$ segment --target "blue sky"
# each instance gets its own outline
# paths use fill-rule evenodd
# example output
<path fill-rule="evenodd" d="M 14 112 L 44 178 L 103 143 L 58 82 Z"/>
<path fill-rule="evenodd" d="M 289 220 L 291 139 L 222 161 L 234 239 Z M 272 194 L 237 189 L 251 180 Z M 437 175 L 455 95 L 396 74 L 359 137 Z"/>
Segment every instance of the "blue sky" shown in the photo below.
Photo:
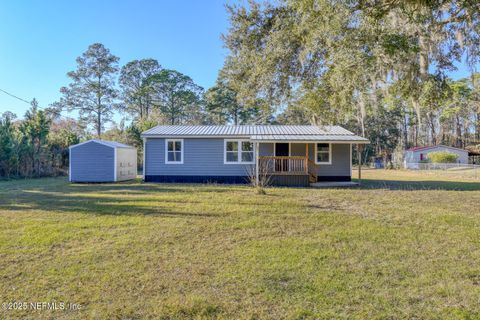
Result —
<path fill-rule="evenodd" d="M 173 1 L 159 0 L 145 1 L 122 0 L 114 1 L 87 0 L 65 1 L 42 1 L 38 0 L 26 1 L 7 0 L 2 2 L 0 13 L 0 88 L 27 100 L 36 97 L 41 106 L 45 107 L 59 98 L 59 89 L 69 83 L 66 73 L 76 68 L 75 59 L 93 42 L 101 42 L 114 54 L 120 57 L 120 66 L 134 59 L 155 58 L 165 68 L 175 69 L 192 77 L 194 81 L 206 89 L 215 83 L 218 71 L 223 64 L 226 51 L 222 46 L 220 35 L 228 30 L 228 16 L 224 6 L 225 2 L 232 3 L 233 0 L 217 0 L 197 1 L 191 0 Z M 30 106 L 0 92 L 0 113 L 9 110 L 21 117 Z M 469 75 L 466 69 L 462 69 L 450 75 L 455 79 Z"/>
<path fill-rule="evenodd" d="M 220 36 L 228 27 L 228 16 L 224 6 L 226 0 L 190 1 L 138 1 L 128 0 L 108 1 L 19 1 L 3 1 L 0 13 L 0 88 L 30 101 L 34 96 L 43 108 L 60 98 L 59 89 L 69 83 L 66 73 L 76 68 L 75 59 L 93 42 L 101 42 L 114 54 L 120 57 L 120 66 L 134 59 L 155 58 L 165 68 L 175 69 L 192 77 L 194 81 L 205 88 L 213 86 L 226 54 Z M 0 113 L 9 110 L 21 117 L 30 106 L 0 92 Z"/>

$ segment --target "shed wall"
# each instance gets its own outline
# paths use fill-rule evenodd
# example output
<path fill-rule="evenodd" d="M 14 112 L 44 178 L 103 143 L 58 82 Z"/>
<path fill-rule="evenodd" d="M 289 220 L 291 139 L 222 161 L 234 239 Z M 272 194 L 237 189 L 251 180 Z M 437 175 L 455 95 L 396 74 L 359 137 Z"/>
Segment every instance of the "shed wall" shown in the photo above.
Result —
<path fill-rule="evenodd" d="M 71 149 L 70 150 L 70 159 L 71 163 L 70 170 L 70 180 L 73 182 L 110 182 L 114 181 L 114 149 L 110 147 L 94 142 L 90 142 Z"/>

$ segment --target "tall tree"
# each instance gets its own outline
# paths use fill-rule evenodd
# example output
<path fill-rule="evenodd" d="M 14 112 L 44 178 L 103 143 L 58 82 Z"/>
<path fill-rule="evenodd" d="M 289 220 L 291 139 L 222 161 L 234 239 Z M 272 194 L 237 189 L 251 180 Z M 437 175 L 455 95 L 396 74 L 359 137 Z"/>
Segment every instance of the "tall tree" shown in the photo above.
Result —
<path fill-rule="evenodd" d="M 216 85 L 210 88 L 205 92 L 204 97 L 205 107 L 209 122 L 215 124 L 225 124 L 230 123 L 235 125 L 251 123 L 254 120 L 255 116 L 258 112 L 258 108 L 256 105 L 250 106 L 241 105 L 237 100 L 237 93 L 222 81 L 218 81 Z"/>
<path fill-rule="evenodd" d="M 203 92 L 203 88 L 199 86 L 189 77 L 177 71 L 165 69 L 156 74 L 148 78 L 148 85 L 152 87 L 153 92 L 152 97 L 152 101 L 162 117 L 166 120 L 166 123 L 173 125 L 177 124 L 194 123 L 198 123 L 202 122 L 202 111 L 201 96 Z"/>
<path fill-rule="evenodd" d="M 16 116 L 10 112 L 4 112 L 0 117 L 0 178 L 3 177 L 9 178 L 11 174 L 15 167 L 15 160 L 17 159 L 15 151 L 15 131 L 13 126 L 12 121 Z"/>
<path fill-rule="evenodd" d="M 46 116 L 44 111 L 39 109 L 37 100 L 33 99 L 31 108 L 26 113 L 23 121 L 20 126 L 20 132 L 22 133 L 23 143 L 30 157 L 31 173 L 36 176 L 42 175 L 42 162 L 47 161 L 47 154 L 48 150 L 47 145 L 48 140 L 47 139 L 51 122 Z"/>
<path fill-rule="evenodd" d="M 123 110 L 130 114 L 134 119 L 142 121 L 148 119 L 152 106 L 151 95 L 152 97 L 152 88 L 151 83 L 147 81 L 151 76 L 160 72 L 162 68 L 156 59 L 143 59 L 141 60 L 133 60 L 122 67 L 119 79 L 119 83 L 122 90 Z"/>
<path fill-rule="evenodd" d="M 94 43 L 88 47 L 87 51 L 76 59 L 77 65 L 77 71 L 72 71 L 67 74 L 72 80 L 68 87 L 62 87 L 60 91 L 63 95 L 58 105 L 70 111 L 77 110 L 82 120 L 93 125 L 99 138 L 100 138 L 104 128 L 104 124 L 111 121 L 114 109 L 117 105 L 118 91 L 115 87 L 115 77 L 118 71 L 118 64 L 119 58 L 111 54 L 109 50 L 99 43 Z"/>

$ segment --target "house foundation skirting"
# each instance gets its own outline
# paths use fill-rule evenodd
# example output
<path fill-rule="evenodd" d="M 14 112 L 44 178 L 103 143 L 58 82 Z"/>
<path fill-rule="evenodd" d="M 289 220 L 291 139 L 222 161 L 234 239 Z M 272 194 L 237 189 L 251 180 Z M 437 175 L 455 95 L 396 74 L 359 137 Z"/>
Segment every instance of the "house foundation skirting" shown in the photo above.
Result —
<path fill-rule="evenodd" d="M 250 179 L 246 176 L 190 176 L 168 175 L 146 175 L 144 179 L 145 182 L 172 183 L 208 183 L 231 184 L 248 184 Z M 272 175 L 270 178 L 270 184 L 276 186 L 295 186 L 302 187 L 309 186 L 310 184 L 308 175 Z M 331 181 L 343 182 L 352 180 L 350 176 L 319 176 L 317 179 L 318 182 Z"/>
<path fill-rule="evenodd" d="M 247 176 L 190 176 L 168 175 L 146 175 L 144 179 L 145 182 L 175 183 L 209 183 L 232 184 L 245 184 L 249 183 Z"/>
<path fill-rule="evenodd" d="M 351 181 L 351 176 L 318 176 L 317 179 L 318 182 L 327 181 L 338 181 L 340 182 Z"/>

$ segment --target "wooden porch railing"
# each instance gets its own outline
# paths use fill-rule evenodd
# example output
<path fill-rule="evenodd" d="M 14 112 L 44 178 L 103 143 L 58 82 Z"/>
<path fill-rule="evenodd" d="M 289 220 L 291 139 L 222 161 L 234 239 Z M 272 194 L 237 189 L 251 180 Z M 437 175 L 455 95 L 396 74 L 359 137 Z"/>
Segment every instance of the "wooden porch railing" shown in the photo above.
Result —
<path fill-rule="evenodd" d="M 284 175 L 293 174 L 309 174 L 308 166 L 309 166 L 307 157 L 301 156 L 259 156 L 259 163 L 260 171 L 270 174 L 280 174 Z"/>

